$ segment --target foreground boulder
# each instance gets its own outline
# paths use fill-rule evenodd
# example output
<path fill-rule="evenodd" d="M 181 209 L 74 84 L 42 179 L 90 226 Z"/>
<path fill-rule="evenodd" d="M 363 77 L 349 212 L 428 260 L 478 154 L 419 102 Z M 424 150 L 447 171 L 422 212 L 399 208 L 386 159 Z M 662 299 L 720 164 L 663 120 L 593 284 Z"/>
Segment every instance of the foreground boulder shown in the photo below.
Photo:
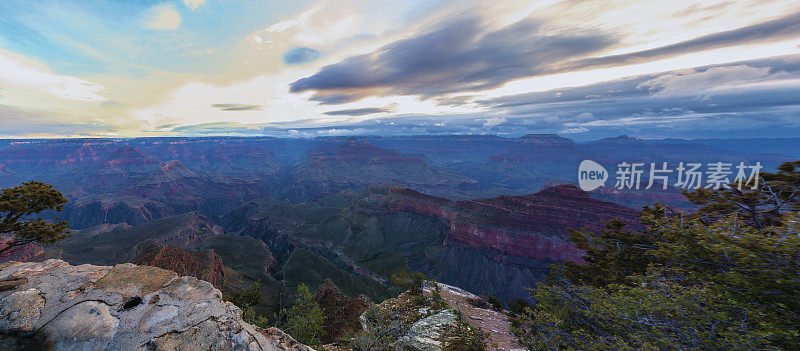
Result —
<path fill-rule="evenodd" d="M 0 264 L 0 350 L 50 349 L 62 350 L 312 350 L 277 329 L 262 330 L 243 321 L 240 310 L 231 303 L 223 301 L 220 292 L 209 283 L 192 277 L 178 277 L 177 273 L 154 267 L 122 264 L 111 267 L 88 265 L 72 266 L 62 260 L 49 260 L 42 262 L 10 262 Z"/>
<path fill-rule="evenodd" d="M 445 334 L 457 327 L 456 323 L 459 317 L 451 310 L 443 310 L 439 312 L 424 318 L 416 322 L 411 326 L 410 330 L 395 343 L 395 347 L 400 350 L 431 351 L 436 351 L 443 350 L 443 341 Z"/>

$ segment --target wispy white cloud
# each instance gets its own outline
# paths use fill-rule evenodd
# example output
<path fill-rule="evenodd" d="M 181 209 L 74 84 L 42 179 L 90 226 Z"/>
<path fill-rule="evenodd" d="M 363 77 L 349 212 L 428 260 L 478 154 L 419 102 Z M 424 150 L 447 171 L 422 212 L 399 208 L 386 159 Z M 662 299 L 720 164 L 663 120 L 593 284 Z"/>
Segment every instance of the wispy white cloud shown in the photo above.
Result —
<path fill-rule="evenodd" d="M 563 129 L 558 131 L 558 133 L 565 134 L 571 134 L 584 133 L 589 131 L 590 130 L 584 127 L 575 127 L 573 128 L 569 128 Z"/>
<path fill-rule="evenodd" d="M 711 90 L 730 88 L 739 84 L 762 80 L 766 78 L 770 75 L 770 67 L 752 67 L 745 65 L 735 65 L 737 66 L 717 67 L 713 67 L 703 71 L 699 71 L 692 69 L 665 74 L 646 81 L 638 85 L 637 88 L 649 90 L 659 96 L 701 95 Z"/>
<path fill-rule="evenodd" d="M 10 53 L 0 49 L 0 89 L 31 90 L 48 94 L 63 99 L 81 101 L 103 101 L 107 99 L 100 94 L 103 88 L 100 84 L 69 76 L 54 74 L 45 66 L 26 59 L 21 56 Z"/>
<path fill-rule="evenodd" d="M 182 22 L 181 14 L 176 10 L 172 4 L 165 3 L 151 7 L 147 12 L 144 19 L 144 27 L 148 29 L 159 30 L 174 30 L 179 28 Z"/>
<path fill-rule="evenodd" d="M 485 127 L 494 127 L 506 122 L 508 120 L 504 117 L 494 117 L 486 119 L 485 118 L 483 125 Z"/>
<path fill-rule="evenodd" d="M 191 9 L 194 10 L 205 2 L 205 0 L 183 0 L 184 4 Z"/>

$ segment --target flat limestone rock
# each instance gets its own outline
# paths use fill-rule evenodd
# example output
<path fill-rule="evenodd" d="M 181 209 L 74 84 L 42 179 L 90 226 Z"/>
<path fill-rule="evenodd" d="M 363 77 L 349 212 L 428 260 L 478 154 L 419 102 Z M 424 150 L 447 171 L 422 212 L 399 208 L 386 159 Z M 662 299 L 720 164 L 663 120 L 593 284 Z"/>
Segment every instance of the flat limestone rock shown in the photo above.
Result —
<path fill-rule="evenodd" d="M 458 318 L 451 310 L 442 310 L 442 311 L 422 319 L 414 323 L 408 332 L 397 341 L 395 345 L 398 349 L 405 350 L 432 351 L 438 351 L 443 349 L 443 343 L 441 339 L 444 335 L 456 322 Z"/>
<path fill-rule="evenodd" d="M 27 289 L 29 290 L 16 291 L 5 297 L 0 300 L 0 324 L 0 330 L 9 330 L 21 333 L 33 332 L 36 322 L 41 315 L 41 310 L 45 304 L 45 300 L 41 293 L 35 289 Z"/>
<path fill-rule="evenodd" d="M 209 283 L 192 277 L 179 277 L 173 272 L 154 267 L 122 264 L 111 267 L 87 265 L 73 266 L 59 259 L 32 263 L 9 262 L 0 264 L 0 316 L 0 350 L 50 349 L 55 350 L 227 350 L 312 351 L 309 347 L 298 342 L 278 329 L 272 328 L 265 330 L 250 325 L 242 320 L 240 309 L 222 299 L 222 294 Z"/>

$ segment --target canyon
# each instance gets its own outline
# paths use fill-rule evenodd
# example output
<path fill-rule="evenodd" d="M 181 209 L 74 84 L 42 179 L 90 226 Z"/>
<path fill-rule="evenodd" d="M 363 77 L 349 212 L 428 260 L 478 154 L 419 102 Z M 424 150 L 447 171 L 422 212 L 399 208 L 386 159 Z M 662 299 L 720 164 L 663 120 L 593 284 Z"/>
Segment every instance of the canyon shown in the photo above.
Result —
<path fill-rule="evenodd" d="M 679 210 L 692 211 L 694 207 L 673 187 L 636 191 L 604 187 L 588 193 L 575 188 L 577 164 L 589 158 L 612 170 L 618 162 L 761 162 L 766 170 L 800 155 L 776 153 L 774 148 L 722 149 L 729 144 L 716 141 L 647 141 L 624 136 L 580 143 L 554 134 L 533 134 L 515 138 L 485 135 L 323 137 L 311 139 L 246 138 L 230 137 L 99 139 L 0 140 L 0 187 L 5 188 L 33 179 L 52 184 L 69 199 L 63 211 L 42 213 L 44 218 L 66 218 L 72 229 L 72 236 L 56 245 L 27 245 L 2 254 L 0 261 L 44 261 L 57 258 L 75 265 L 111 266 L 127 263 L 158 267 L 208 282 L 228 297 L 243 293 L 258 282 L 260 290 L 256 311 L 269 316 L 291 301 L 300 283 L 318 292 L 319 300 L 346 314 L 360 309 L 358 301 L 382 301 L 401 293 L 391 282 L 391 275 L 406 270 L 419 271 L 440 282 L 483 296 L 494 296 L 504 302 L 530 298 L 525 290 L 546 278 L 551 264 L 569 261 L 582 262 L 582 253 L 568 240 L 568 228 L 600 231 L 608 220 L 620 219 L 632 230 L 640 229 L 637 208 L 659 201 Z M 342 332 L 342 322 L 328 327 Z"/>

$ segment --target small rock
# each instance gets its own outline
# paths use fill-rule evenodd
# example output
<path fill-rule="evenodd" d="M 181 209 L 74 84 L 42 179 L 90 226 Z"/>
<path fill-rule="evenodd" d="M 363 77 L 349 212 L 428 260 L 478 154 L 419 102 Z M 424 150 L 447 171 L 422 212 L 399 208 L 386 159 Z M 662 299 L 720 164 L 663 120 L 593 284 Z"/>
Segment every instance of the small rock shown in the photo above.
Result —
<path fill-rule="evenodd" d="M 0 292 L 8 291 L 11 290 L 15 289 L 19 286 L 24 284 L 28 282 L 29 281 L 25 278 L 18 278 L 14 279 L 9 279 L 1 281 L 0 282 Z"/>
<path fill-rule="evenodd" d="M 16 291 L 0 300 L 0 331 L 9 331 L 19 333 L 27 333 L 33 331 L 38 320 L 41 315 L 41 310 L 44 306 L 46 301 L 41 292 L 35 289 L 29 289 L 24 291 Z"/>

